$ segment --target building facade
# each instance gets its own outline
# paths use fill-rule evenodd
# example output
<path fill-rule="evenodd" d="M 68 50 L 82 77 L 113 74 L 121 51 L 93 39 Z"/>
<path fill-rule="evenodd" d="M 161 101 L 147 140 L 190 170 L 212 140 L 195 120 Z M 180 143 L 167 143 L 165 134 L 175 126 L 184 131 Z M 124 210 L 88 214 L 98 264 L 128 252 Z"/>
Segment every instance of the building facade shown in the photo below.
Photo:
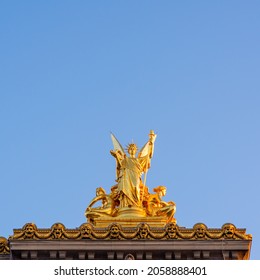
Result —
<path fill-rule="evenodd" d="M 163 260 L 163 259 L 188 260 L 208 259 L 213 260 L 245 260 L 249 259 L 252 239 L 251 235 L 247 234 L 245 229 L 238 229 L 232 224 L 225 224 L 220 228 L 207 228 L 207 226 L 201 223 L 197 224 L 192 228 L 177 227 L 179 226 L 172 222 L 163 227 L 150 227 L 148 223 L 142 223 L 134 227 L 124 227 L 117 223 L 112 223 L 108 227 L 98 228 L 89 223 L 82 224 L 79 228 L 73 229 L 67 229 L 62 223 L 57 223 L 48 229 L 38 229 L 35 224 L 29 223 L 20 229 L 15 229 L 13 234 L 8 240 L 4 238 L 0 238 L 0 259 L 37 259 L 41 260 L 56 259 L 68 259 L 79 260 L 86 259 L 91 260 L 95 259 L 100 260 L 114 259 L 119 260 L 125 259 L 148 260 L 152 259 Z"/>

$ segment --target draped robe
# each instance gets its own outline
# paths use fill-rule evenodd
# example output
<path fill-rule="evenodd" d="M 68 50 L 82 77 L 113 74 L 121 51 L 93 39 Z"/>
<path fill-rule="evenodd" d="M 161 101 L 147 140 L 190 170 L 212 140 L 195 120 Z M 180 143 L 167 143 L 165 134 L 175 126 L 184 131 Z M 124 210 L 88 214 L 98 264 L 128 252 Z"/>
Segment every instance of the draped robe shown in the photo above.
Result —
<path fill-rule="evenodd" d="M 120 197 L 120 203 L 119 208 L 123 207 L 134 206 L 141 207 L 140 188 L 141 175 L 149 168 L 150 160 L 149 156 L 134 158 L 125 156 L 120 160 L 118 162 L 118 168 L 119 172 L 117 180 L 118 182 L 118 190 Z"/>

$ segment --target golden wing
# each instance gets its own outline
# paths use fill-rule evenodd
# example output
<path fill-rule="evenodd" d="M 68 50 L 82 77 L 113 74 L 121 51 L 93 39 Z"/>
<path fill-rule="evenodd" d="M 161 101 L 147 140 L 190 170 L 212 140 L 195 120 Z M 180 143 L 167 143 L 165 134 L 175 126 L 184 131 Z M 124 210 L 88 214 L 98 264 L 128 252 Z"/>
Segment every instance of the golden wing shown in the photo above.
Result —
<path fill-rule="evenodd" d="M 138 155 L 138 157 L 144 157 L 149 155 L 151 158 L 153 155 L 154 147 L 153 143 L 151 147 L 151 140 L 149 140 L 141 149 Z M 154 137 L 154 142 L 157 136 L 156 134 Z"/>
<path fill-rule="evenodd" d="M 111 133 L 111 137 L 114 148 L 114 151 L 118 150 L 121 151 L 122 155 L 126 154 L 125 153 L 124 150 L 122 146 L 114 135 Z"/>
<path fill-rule="evenodd" d="M 138 155 L 138 157 L 144 157 L 148 155 L 150 150 L 149 145 L 150 145 L 150 141 L 147 141 L 147 142 L 141 149 Z"/>

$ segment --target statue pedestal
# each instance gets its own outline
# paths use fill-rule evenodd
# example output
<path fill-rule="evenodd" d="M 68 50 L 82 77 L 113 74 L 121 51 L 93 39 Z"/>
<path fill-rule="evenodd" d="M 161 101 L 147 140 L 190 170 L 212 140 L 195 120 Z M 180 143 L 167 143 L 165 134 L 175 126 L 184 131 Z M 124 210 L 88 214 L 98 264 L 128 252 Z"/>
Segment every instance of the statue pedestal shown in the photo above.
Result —
<path fill-rule="evenodd" d="M 135 227 L 139 225 L 137 224 L 143 223 L 147 223 L 151 227 L 163 227 L 165 226 L 167 222 L 167 218 L 165 217 L 160 217 L 156 216 L 152 217 L 147 215 L 144 209 L 136 207 L 126 207 L 118 210 L 117 215 L 118 216 L 112 217 L 108 216 L 104 216 L 93 219 L 92 223 L 93 223 L 94 226 L 102 228 L 107 227 L 111 224 L 114 223 L 118 223 L 123 226 L 126 227 Z"/>
<path fill-rule="evenodd" d="M 139 226 L 137 225 L 141 223 L 145 223 L 149 224 L 150 227 L 163 227 L 165 226 L 167 222 L 166 221 L 167 219 L 159 217 L 146 217 L 140 218 L 114 217 L 107 218 L 101 217 L 103 218 L 98 218 L 94 220 L 94 226 L 102 228 L 107 227 L 111 224 L 114 223 L 118 223 L 124 227 L 134 227 Z"/>

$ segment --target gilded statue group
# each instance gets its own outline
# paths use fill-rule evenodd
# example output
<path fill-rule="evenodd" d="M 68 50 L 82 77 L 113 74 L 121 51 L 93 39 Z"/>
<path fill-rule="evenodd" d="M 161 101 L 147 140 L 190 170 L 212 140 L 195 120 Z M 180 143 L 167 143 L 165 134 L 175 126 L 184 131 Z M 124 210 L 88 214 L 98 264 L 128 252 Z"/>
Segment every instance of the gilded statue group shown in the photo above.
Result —
<path fill-rule="evenodd" d="M 89 222 L 94 223 L 95 219 L 99 218 L 114 217 L 128 217 L 132 218 L 143 217 L 161 217 L 168 223 L 175 220 L 174 218 L 174 214 L 176 210 L 176 206 L 174 202 L 166 202 L 161 199 L 166 193 L 166 187 L 162 186 L 158 186 L 153 189 L 154 193 L 150 193 L 148 188 L 146 185 L 146 176 L 151 164 L 151 160 L 154 150 L 154 143 L 157 135 L 151 130 L 149 135 L 149 139 L 137 155 L 138 148 L 135 143 L 131 143 L 126 147 L 127 155 L 119 142 L 113 134 L 111 134 L 114 149 L 109 152 L 116 159 L 116 184 L 111 187 L 111 191 L 108 195 L 104 189 L 105 188 L 99 187 L 96 190 L 96 197 L 92 199 L 86 210 L 85 214 Z M 98 201 L 101 205 L 97 207 L 93 207 Z"/>

